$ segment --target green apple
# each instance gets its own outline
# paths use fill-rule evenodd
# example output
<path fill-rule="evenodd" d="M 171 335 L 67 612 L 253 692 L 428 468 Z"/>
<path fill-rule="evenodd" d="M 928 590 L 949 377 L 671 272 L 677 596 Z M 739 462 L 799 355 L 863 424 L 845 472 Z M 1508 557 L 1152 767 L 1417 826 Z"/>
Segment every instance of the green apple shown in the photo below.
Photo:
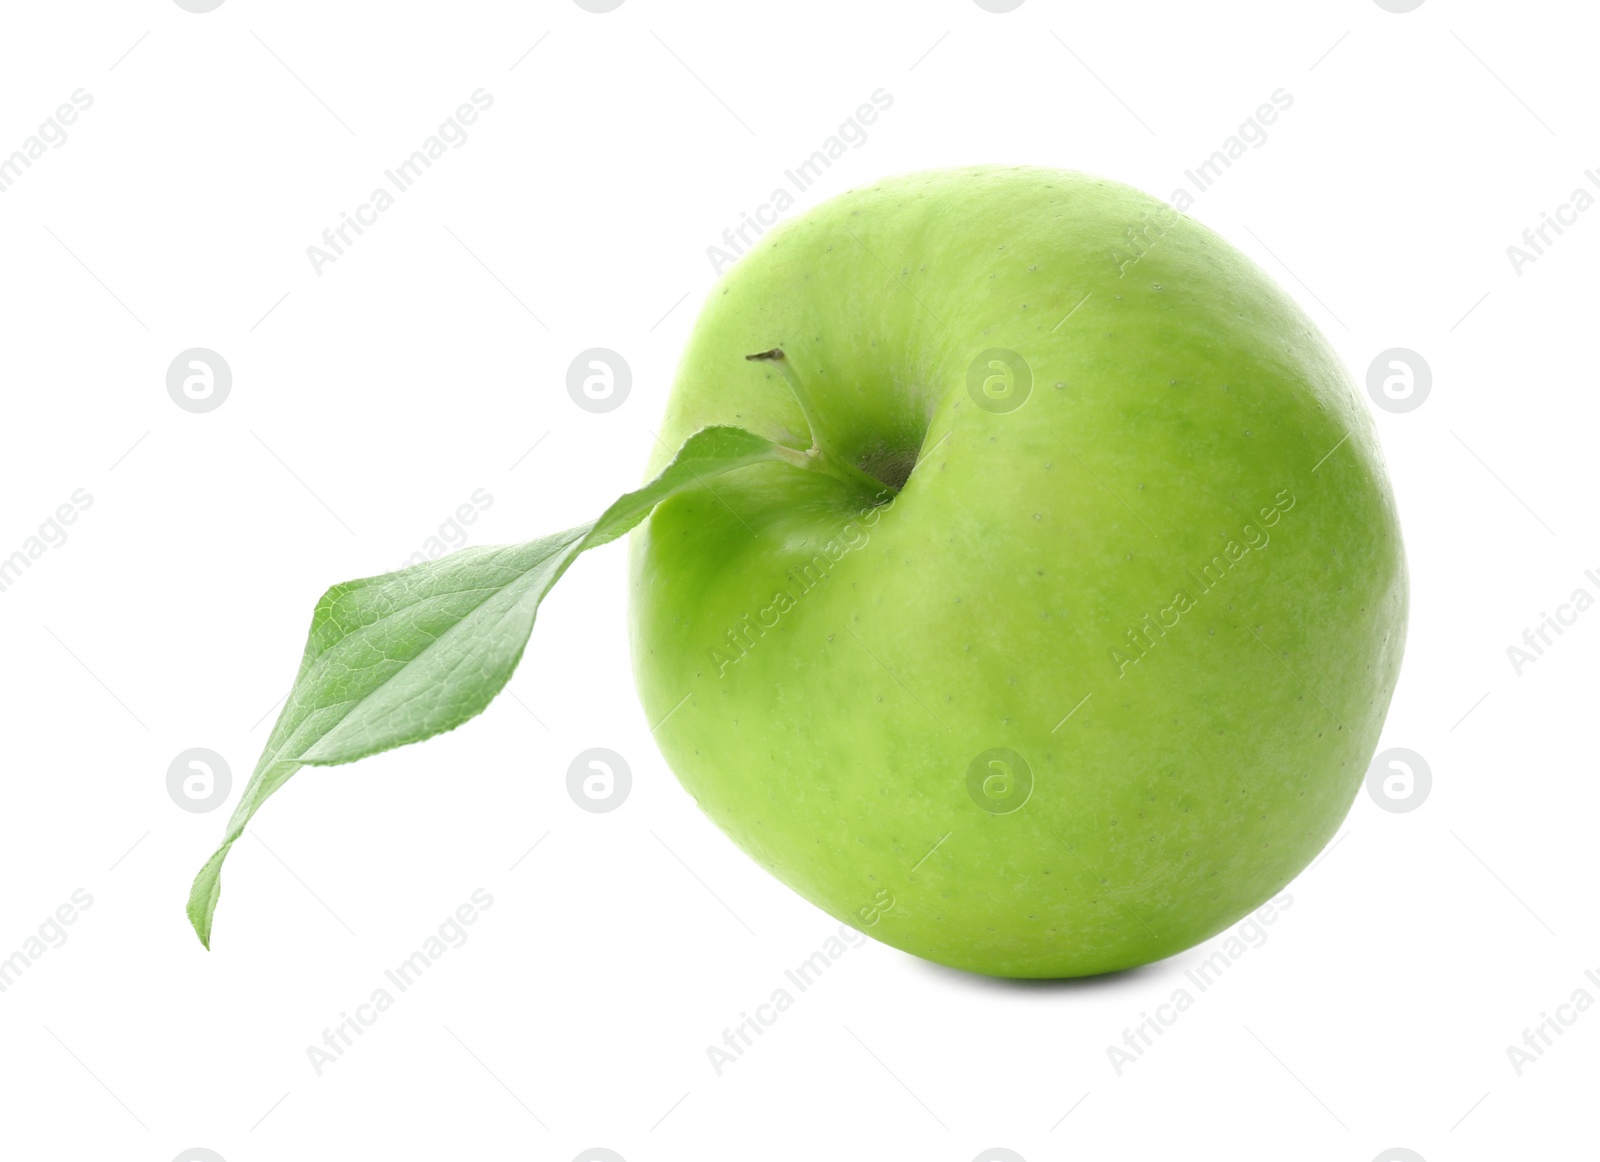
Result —
<path fill-rule="evenodd" d="M 1364 777 L 1400 666 L 1408 598 L 1399 529 L 1372 425 L 1335 354 L 1287 295 L 1216 235 L 1141 192 L 1074 173 L 986 168 L 907 176 L 838 199 L 767 236 L 713 291 L 682 363 L 648 482 L 581 527 L 518 545 L 477 548 L 329 589 L 316 607 L 296 680 L 219 845 L 191 885 L 188 918 L 209 948 L 225 858 L 257 810 L 303 767 L 344 763 L 453 729 L 491 704 L 525 653 L 540 602 L 578 554 L 637 530 L 631 550 L 631 634 L 641 699 L 665 757 L 707 814 L 762 865 L 825 911 L 892 945 L 957 968 L 1012 977 L 1076 976 L 1122 969 L 1187 949 L 1258 907 L 1294 877 L 1335 832 Z"/>
<path fill-rule="evenodd" d="M 1290 297 L 1217 234 L 1135 189 L 1079 174 L 1030 168 L 976 168 L 909 175 L 840 197 L 769 233 L 712 291 L 681 364 L 651 474 L 696 430 L 731 424 L 813 455 L 815 472 L 776 462 L 747 466 L 664 501 L 632 537 L 631 634 L 639 692 L 663 755 L 704 812 L 758 863 L 824 911 L 893 946 L 952 967 L 1010 977 L 1068 977 L 1123 969 L 1176 953 L 1225 929 L 1291 881 L 1335 833 L 1357 792 L 1380 733 L 1401 660 L 1408 606 L 1398 519 L 1372 424 L 1336 354 Z"/>

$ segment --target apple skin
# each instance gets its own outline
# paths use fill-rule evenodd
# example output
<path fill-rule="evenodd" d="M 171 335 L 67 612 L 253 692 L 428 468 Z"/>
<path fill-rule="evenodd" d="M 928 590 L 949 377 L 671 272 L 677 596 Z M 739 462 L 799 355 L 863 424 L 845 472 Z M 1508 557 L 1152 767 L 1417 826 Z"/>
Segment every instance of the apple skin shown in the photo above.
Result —
<path fill-rule="evenodd" d="M 838 479 L 779 463 L 744 468 L 662 506 L 632 537 L 630 626 L 638 691 L 664 757 L 705 813 L 763 867 L 824 911 L 890 945 L 948 966 L 1005 977 L 1071 977 L 1119 970 L 1169 956 L 1220 932 L 1288 885 L 1335 833 L 1364 779 L 1397 678 L 1405 634 L 1408 589 L 1399 525 L 1373 425 L 1337 356 L 1304 313 L 1252 262 L 1210 230 L 1135 189 L 1076 172 L 986 167 L 908 175 L 838 197 L 770 233 L 713 289 L 682 360 L 648 476 L 697 428 L 732 423 L 801 449 L 811 445 L 806 418 L 782 377 L 745 355 L 781 346 L 839 453 L 882 480 L 910 476 L 887 507 Z M 976 357 L 994 347 L 1017 352 L 1032 371 L 1032 391 L 1015 411 L 980 407 L 967 382 Z M 1033 777 L 1029 796 L 988 766 L 1003 813 L 969 789 L 969 766 L 993 747 L 1020 754 Z"/>

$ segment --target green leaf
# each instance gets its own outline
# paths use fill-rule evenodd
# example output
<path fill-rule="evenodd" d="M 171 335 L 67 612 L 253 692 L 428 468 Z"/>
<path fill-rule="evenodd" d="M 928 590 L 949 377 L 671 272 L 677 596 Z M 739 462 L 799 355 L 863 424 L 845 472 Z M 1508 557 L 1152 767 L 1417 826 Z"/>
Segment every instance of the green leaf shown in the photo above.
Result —
<path fill-rule="evenodd" d="M 317 602 L 305 652 L 294 685 L 219 847 L 195 877 L 186 909 L 201 943 L 209 948 L 222 864 L 252 816 L 301 766 L 344 763 L 448 731 L 482 712 L 505 685 L 526 648 L 540 601 L 581 552 L 623 536 L 670 496 L 702 486 L 708 478 L 752 464 L 777 461 L 802 465 L 805 455 L 735 427 L 709 427 L 692 435 L 657 479 L 617 500 L 594 522 L 522 545 L 470 549 L 393 573 L 334 586 Z"/>

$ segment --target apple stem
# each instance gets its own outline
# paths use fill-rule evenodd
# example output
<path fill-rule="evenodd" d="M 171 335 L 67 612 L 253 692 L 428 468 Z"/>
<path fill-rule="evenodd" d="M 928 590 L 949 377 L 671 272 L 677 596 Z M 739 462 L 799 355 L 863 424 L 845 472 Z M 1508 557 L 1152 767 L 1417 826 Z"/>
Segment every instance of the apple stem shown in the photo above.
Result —
<path fill-rule="evenodd" d="M 845 457 L 831 453 L 813 401 L 800 377 L 781 348 L 773 348 L 767 351 L 746 355 L 747 361 L 770 362 L 787 383 L 799 405 L 811 433 L 812 447 L 790 463 L 824 473 L 845 482 L 863 487 L 878 497 L 886 488 L 892 495 L 896 490 L 866 473 Z"/>

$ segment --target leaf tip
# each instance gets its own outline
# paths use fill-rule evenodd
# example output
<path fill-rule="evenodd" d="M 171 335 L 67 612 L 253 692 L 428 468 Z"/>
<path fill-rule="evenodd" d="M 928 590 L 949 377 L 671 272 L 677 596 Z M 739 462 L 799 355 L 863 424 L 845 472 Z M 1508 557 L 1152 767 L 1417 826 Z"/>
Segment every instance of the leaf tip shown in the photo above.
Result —
<path fill-rule="evenodd" d="M 214 914 L 220 895 L 220 873 L 221 865 L 232 845 L 232 839 L 217 850 L 200 870 L 194 879 L 186 908 L 186 914 L 201 944 L 208 952 L 211 948 L 211 937 Z"/>

